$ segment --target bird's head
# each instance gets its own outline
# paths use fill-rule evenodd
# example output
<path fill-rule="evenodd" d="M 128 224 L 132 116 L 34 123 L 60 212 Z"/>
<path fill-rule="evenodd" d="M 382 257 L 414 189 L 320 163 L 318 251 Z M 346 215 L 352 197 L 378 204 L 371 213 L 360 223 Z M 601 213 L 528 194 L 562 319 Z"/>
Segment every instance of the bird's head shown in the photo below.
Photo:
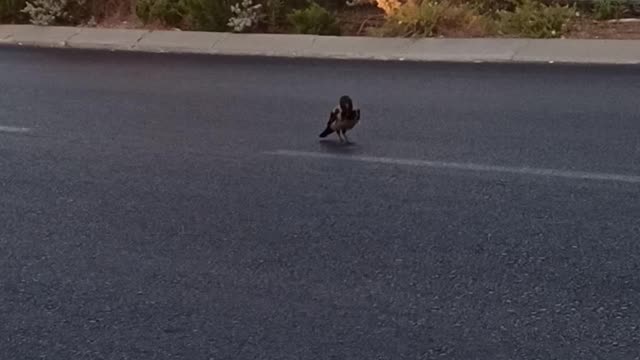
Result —
<path fill-rule="evenodd" d="M 339 105 L 342 112 L 347 114 L 351 114 L 353 110 L 353 104 L 352 100 L 349 96 L 345 95 L 340 98 Z"/>

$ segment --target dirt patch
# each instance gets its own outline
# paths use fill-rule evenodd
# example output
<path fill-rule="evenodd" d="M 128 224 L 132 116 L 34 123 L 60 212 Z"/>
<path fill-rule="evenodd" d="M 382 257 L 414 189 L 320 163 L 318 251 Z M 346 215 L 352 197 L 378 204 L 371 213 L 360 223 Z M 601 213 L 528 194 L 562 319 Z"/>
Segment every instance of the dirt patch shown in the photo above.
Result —
<path fill-rule="evenodd" d="M 640 39 L 640 19 L 625 19 L 618 21 L 597 21 L 586 19 L 580 21 L 573 24 L 572 29 L 566 36 L 567 38 L 582 39 Z"/>
<path fill-rule="evenodd" d="M 349 36 L 363 36 L 370 35 L 371 31 L 381 27 L 384 22 L 384 12 L 375 6 L 362 6 L 358 7 L 348 7 L 337 14 L 337 16 L 340 26 L 342 35 Z"/>
<path fill-rule="evenodd" d="M 587 18 L 574 21 L 565 37 L 575 39 L 633 39 L 640 40 L 640 18 L 623 19 L 618 21 L 597 21 Z M 346 7 L 336 13 L 341 30 L 341 34 L 345 36 L 366 36 L 379 34 L 376 30 L 382 27 L 385 20 L 383 11 L 374 5 L 366 6 Z M 103 11 L 106 15 L 96 26 L 103 28 L 140 29 L 156 30 L 167 29 L 160 24 L 151 24 L 143 25 L 123 0 L 108 0 Z M 470 38 L 481 37 L 485 34 L 469 29 L 461 29 L 444 33 L 438 37 L 457 38 Z M 278 33 L 287 33 L 285 28 L 268 31 L 265 27 L 265 32 Z M 494 37 L 502 37 L 498 35 Z"/>

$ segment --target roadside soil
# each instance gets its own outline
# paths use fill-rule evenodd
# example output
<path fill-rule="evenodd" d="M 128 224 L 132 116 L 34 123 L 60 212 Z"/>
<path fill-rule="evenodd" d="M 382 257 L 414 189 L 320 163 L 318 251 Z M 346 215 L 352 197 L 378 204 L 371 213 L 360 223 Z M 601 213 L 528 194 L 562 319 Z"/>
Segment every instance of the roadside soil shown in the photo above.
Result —
<path fill-rule="evenodd" d="M 563 37 L 575 39 L 640 39 L 640 18 L 633 18 L 608 21 L 596 21 L 592 19 L 583 18 L 571 24 L 570 31 Z M 359 7 L 347 7 L 337 13 L 337 15 L 343 36 L 365 36 L 370 35 L 382 26 L 384 22 L 384 13 L 378 8 L 374 6 L 363 6 Z M 100 22 L 97 26 L 107 28 L 121 28 L 128 29 L 143 28 L 151 30 L 167 29 L 158 24 L 151 24 L 144 26 L 132 15 L 110 17 Z M 446 37 L 459 38 L 466 38 L 477 37 L 477 34 L 461 32 L 446 33 Z"/>

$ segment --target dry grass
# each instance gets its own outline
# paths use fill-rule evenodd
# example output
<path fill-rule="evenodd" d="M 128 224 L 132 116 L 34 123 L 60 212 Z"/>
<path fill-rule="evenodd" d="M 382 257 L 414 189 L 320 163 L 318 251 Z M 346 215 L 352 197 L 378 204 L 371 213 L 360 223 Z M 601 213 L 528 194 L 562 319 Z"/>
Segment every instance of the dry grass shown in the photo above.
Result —
<path fill-rule="evenodd" d="M 446 0 L 439 1 L 427 0 L 412 0 L 402 5 L 393 15 L 387 17 L 386 22 L 382 28 L 381 33 L 388 36 L 419 37 L 445 36 L 450 37 L 462 36 L 471 37 L 485 36 L 491 32 L 491 21 L 483 15 L 473 6 L 465 2 Z"/>
<path fill-rule="evenodd" d="M 367 6 L 345 8 L 343 11 L 338 12 L 337 16 L 341 29 L 341 33 L 345 35 L 358 36 L 364 36 L 370 33 L 372 29 L 379 29 L 384 23 L 384 11 L 373 5 Z"/>
<path fill-rule="evenodd" d="M 92 13 L 94 18 L 99 24 L 100 26 L 107 27 L 130 28 L 140 27 L 141 23 L 137 19 L 135 15 L 135 0 L 93 0 L 91 3 Z"/>
<path fill-rule="evenodd" d="M 104 28 L 133 29 L 162 30 L 168 28 L 157 22 L 148 24 L 144 24 L 135 14 L 135 0 L 93 0 L 91 4 L 95 20 L 97 21 L 97 26 Z"/>
<path fill-rule="evenodd" d="M 549 5 L 548 6 L 535 0 L 521 0 L 513 12 L 501 12 L 498 21 L 498 26 L 502 34 L 507 35 L 531 38 L 553 38 L 560 37 L 567 33 L 572 23 L 576 17 L 576 10 L 573 6 Z"/>

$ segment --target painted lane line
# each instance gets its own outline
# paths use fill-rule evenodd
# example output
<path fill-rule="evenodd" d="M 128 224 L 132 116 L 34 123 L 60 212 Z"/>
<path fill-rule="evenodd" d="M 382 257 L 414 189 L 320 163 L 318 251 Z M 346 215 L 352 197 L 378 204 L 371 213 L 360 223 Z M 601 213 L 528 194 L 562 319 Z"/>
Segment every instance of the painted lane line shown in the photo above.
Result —
<path fill-rule="evenodd" d="M 479 172 L 490 172 L 523 175 L 549 177 L 555 177 L 582 180 L 590 180 L 631 183 L 636 184 L 640 184 L 640 176 L 632 175 L 590 172 L 553 169 L 546 168 L 515 167 L 467 163 L 436 161 L 385 157 L 341 155 L 335 154 L 289 150 L 278 150 L 267 152 L 265 154 L 280 156 L 306 158 L 329 159 L 353 161 L 360 162 L 433 168 L 440 169 L 450 169 Z"/>
<path fill-rule="evenodd" d="M 26 133 L 31 131 L 31 129 L 22 127 L 5 126 L 1 126 L 0 124 L 0 132 L 13 133 Z"/>

